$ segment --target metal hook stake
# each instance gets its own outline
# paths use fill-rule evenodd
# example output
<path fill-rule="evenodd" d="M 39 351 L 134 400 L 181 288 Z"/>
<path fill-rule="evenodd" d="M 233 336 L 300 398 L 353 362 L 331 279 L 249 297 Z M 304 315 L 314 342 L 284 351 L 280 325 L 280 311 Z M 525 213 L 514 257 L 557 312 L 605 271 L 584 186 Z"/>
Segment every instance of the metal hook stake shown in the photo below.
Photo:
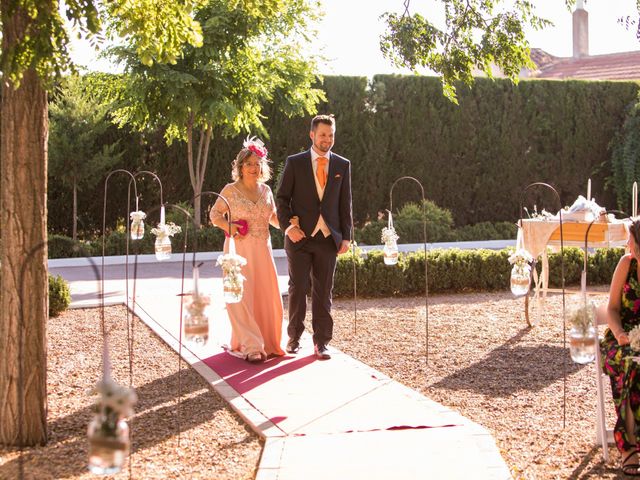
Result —
<path fill-rule="evenodd" d="M 410 176 L 404 176 L 395 180 L 391 187 L 389 195 L 390 199 L 390 206 L 389 211 L 392 211 L 393 207 L 393 191 L 396 184 L 403 180 L 410 180 L 418 184 L 420 188 L 421 194 L 423 214 L 423 229 L 424 251 L 425 273 L 425 364 L 428 364 L 429 346 L 429 328 L 428 305 L 428 272 L 427 249 L 426 220 L 426 206 L 424 188 L 421 182 L 415 178 Z"/>
<path fill-rule="evenodd" d="M 536 182 L 527 186 L 523 191 L 520 200 L 520 217 L 519 228 L 524 228 L 523 220 L 524 202 L 527 191 L 532 188 L 537 186 L 541 186 L 551 190 L 554 193 L 559 205 L 559 222 L 561 250 L 561 276 L 562 298 L 562 316 L 563 322 L 562 326 L 563 342 L 563 351 L 566 351 L 566 311 L 565 288 L 564 244 L 562 212 L 562 204 L 557 190 L 552 186 L 543 182 Z M 566 355 L 563 355 L 563 429 L 566 429 L 566 410 L 567 378 Z M 525 313 L 529 326 L 532 326 L 528 319 L 528 305 L 529 295 L 525 295 Z M 535 259 L 534 261 L 534 269 L 532 269 L 532 275 L 535 268 Z"/>

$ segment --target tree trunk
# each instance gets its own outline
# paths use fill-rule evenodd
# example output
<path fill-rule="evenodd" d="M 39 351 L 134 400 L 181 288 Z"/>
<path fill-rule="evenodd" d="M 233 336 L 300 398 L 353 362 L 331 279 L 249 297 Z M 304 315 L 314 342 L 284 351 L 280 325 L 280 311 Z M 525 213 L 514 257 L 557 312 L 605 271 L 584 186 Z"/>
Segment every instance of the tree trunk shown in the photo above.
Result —
<path fill-rule="evenodd" d="M 74 178 L 73 189 L 73 197 L 72 214 L 73 218 L 72 233 L 72 239 L 75 243 L 77 239 L 77 183 Z"/>
<path fill-rule="evenodd" d="M 48 317 L 48 290 L 46 232 L 46 178 L 48 122 L 47 117 L 47 96 L 34 70 L 25 71 L 20 87 L 16 90 L 5 76 L 2 86 L 0 155 L 2 159 L 0 177 L 0 216 L 3 241 L 0 246 L 0 310 L 2 317 L 0 321 L 0 443 L 11 445 L 33 445 L 47 443 L 46 336 L 46 324 Z M 3 51 L 7 51 L 23 33 L 28 18 L 21 9 L 8 18 L 11 1 L 2 0 L 3 22 Z"/>

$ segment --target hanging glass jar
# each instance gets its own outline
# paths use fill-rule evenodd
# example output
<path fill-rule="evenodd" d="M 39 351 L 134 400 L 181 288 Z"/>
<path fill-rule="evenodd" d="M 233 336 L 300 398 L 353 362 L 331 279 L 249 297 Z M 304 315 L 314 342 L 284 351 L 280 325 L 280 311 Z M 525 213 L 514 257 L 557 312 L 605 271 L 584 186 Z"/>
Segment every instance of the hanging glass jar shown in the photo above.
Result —
<path fill-rule="evenodd" d="M 133 414 L 133 406 L 137 399 L 134 390 L 117 384 L 110 378 L 110 364 L 105 342 L 103 349 L 103 378 L 90 393 L 99 395 L 95 408 L 96 413 L 88 427 L 89 453 L 89 460 L 88 467 L 91 472 L 102 475 L 118 473 L 122 468 L 130 451 L 130 442 L 129 429 L 125 418 Z"/>
<path fill-rule="evenodd" d="M 170 259 L 172 251 L 172 247 L 170 237 L 164 234 L 161 234 L 156 237 L 155 244 L 155 251 L 156 259 L 160 261 Z"/>
<path fill-rule="evenodd" d="M 570 314 L 570 323 L 571 327 L 569 332 L 570 348 L 571 357 L 574 362 L 580 364 L 586 364 L 594 361 L 595 359 L 597 344 L 597 334 L 594 322 L 594 310 L 592 305 L 586 304 L 586 300 L 582 305 L 573 309 Z"/>
<path fill-rule="evenodd" d="M 205 312 L 206 307 L 210 304 L 210 298 L 200 293 L 198 288 L 199 272 L 198 267 L 194 267 L 193 274 L 194 285 L 193 292 L 190 297 L 190 300 L 186 307 L 185 313 L 183 317 L 184 335 L 186 341 L 198 345 L 204 345 L 208 341 L 209 331 L 209 320 Z"/>
<path fill-rule="evenodd" d="M 509 263 L 513 265 L 510 277 L 510 286 L 512 293 L 516 296 L 521 296 L 525 295 L 529 292 L 531 277 L 531 263 L 533 262 L 533 258 L 530 253 L 523 248 L 518 248 L 508 258 Z"/>
<path fill-rule="evenodd" d="M 232 236 L 229 240 L 229 246 L 228 253 L 218 257 L 217 264 L 221 266 L 223 271 L 223 295 L 225 303 L 237 303 L 241 301 L 243 294 L 243 285 L 244 277 L 241 272 L 241 267 L 246 265 L 246 259 L 240 256 L 235 253 L 235 242 Z"/>
<path fill-rule="evenodd" d="M 133 240 L 141 240 L 144 236 L 144 219 L 146 218 L 146 214 L 142 211 L 138 210 L 130 213 L 131 224 L 130 227 L 130 238 Z"/>
<path fill-rule="evenodd" d="M 510 284 L 511 292 L 516 296 L 522 296 L 528 293 L 530 288 L 531 270 L 530 265 L 526 264 L 522 265 L 514 264 L 511 271 Z"/>
<path fill-rule="evenodd" d="M 89 463 L 88 468 L 92 473 L 102 475 L 108 475 L 117 473 L 122 469 L 128 456 L 130 447 L 129 430 L 128 423 L 115 412 L 108 414 L 101 413 L 96 415 L 88 426 L 89 450 Z"/>
<path fill-rule="evenodd" d="M 172 247 L 170 237 L 181 232 L 181 227 L 176 225 L 172 222 L 164 224 L 164 205 L 161 209 L 161 222 L 157 227 L 152 229 L 151 232 L 156 235 L 155 250 L 156 259 L 160 261 L 170 259 L 172 251 Z"/>
<path fill-rule="evenodd" d="M 398 262 L 398 250 L 397 241 L 399 237 L 395 231 L 391 212 L 387 210 L 389 214 L 388 221 L 388 226 L 382 229 L 381 238 L 384 245 L 383 252 L 384 263 L 387 265 L 396 265 Z"/>

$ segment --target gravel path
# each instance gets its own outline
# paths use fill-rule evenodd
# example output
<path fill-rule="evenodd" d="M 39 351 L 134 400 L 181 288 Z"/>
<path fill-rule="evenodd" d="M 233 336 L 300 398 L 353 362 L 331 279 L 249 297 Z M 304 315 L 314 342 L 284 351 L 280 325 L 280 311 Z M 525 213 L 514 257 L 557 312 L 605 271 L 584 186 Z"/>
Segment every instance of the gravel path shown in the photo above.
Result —
<path fill-rule="evenodd" d="M 133 479 L 165 479 L 169 478 L 239 480 L 254 479 L 262 448 L 262 442 L 208 385 L 197 373 L 183 365 L 181 378 L 182 400 L 180 410 L 181 436 L 178 448 L 177 424 L 178 356 L 137 319 L 136 319 L 134 361 L 134 381 L 139 399 L 131 425 L 133 436 L 131 466 Z M 50 479 L 92 479 L 99 478 L 87 470 L 87 444 L 86 430 L 91 417 L 92 400 L 85 392 L 96 383 L 100 370 L 100 341 L 99 314 L 97 310 L 69 310 L 59 317 L 50 319 L 48 328 L 49 348 L 48 352 L 49 442 L 45 447 L 27 449 L 24 458 L 25 478 L 41 480 Z M 113 326 L 110 348 L 116 381 L 126 385 L 130 382 L 126 335 L 126 310 L 123 306 L 106 308 L 107 325 Z M 17 452 L 0 448 L 0 479 L 18 479 Z M 102 478 L 129 478 L 128 470 L 115 476 Z"/>
<path fill-rule="evenodd" d="M 506 292 L 431 296 L 429 303 L 429 363 L 425 364 L 425 319 L 424 298 L 359 299 L 355 332 L 353 300 L 335 301 L 335 330 L 332 345 L 473 420 L 490 430 L 515 479 L 619 478 L 619 454 L 610 446 L 611 462 L 605 465 L 595 441 L 595 394 L 594 365 L 576 366 L 562 348 L 562 296 L 549 297 L 540 325 L 527 329 L 521 300 Z M 133 478 L 163 478 L 254 479 L 263 444 L 196 373 L 183 367 L 180 448 L 176 437 L 177 356 L 139 322 L 135 331 L 134 376 L 140 399 L 132 426 L 135 435 L 132 459 Z M 99 331 L 96 310 L 69 311 L 49 323 L 49 412 L 50 440 L 46 447 L 27 449 L 25 458 L 27 478 L 96 478 L 86 470 L 87 446 L 85 429 L 90 417 L 90 399 L 83 393 L 96 382 L 99 369 Z M 117 378 L 128 383 L 126 329 L 114 327 L 112 350 Z M 17 478 L 17 452 L 0 448 L 0 478 Z M 108 325 L 125 324 L 126 313 L 123 307 L 107 308 Z M 563 430 L 563 359 L 567 368 L 566 426 Z M 613 405 L 607 407 L 612 426 Z M 607 300 L 605 295 L 593 297 L 601 302 Z M 127 472 L 114 478 L 127 478 Z"/>

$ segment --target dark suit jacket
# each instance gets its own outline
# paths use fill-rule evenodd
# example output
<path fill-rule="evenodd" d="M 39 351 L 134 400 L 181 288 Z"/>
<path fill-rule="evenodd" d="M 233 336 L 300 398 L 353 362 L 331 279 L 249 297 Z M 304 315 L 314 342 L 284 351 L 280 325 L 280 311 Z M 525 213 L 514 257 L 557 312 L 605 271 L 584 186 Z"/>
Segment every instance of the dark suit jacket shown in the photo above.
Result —
<path fill-rule="evenodd" d="M 309 150 L 287 158 L 280 184 L 277 191 L 276 201 L 277 205 L 277 213 L 280 226 L 284 232 L 289 225 L 291 217 L 298 216 L 301 227 L 307 237 L 311 236 L 321 213 L 338 248 L 342 240 L 351 240 L 352 220 L 351 173 L 350 161 L 332 152 L 329 159 L 329 168 L 327 182 L 322 200 L 319 199 L 315 183 L 315 174 L 312 169 L 311 154 Z M 304 244 L 303 240 L 297 244 Z"/>

